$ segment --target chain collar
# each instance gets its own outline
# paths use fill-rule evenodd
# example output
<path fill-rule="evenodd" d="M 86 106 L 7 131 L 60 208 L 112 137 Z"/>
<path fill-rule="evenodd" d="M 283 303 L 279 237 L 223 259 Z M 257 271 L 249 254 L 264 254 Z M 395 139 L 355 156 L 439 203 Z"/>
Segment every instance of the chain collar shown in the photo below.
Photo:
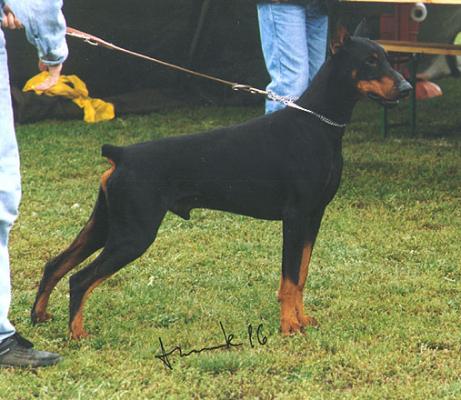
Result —
<path fill-rule="evenodd" d="M 282 96 L 277 95 L 269 90 L 267 93 L 267 98 L 274 101 L 281 103 L 291 108 L 297 109 L 301 111 L 305 112 L 314 116 L 324 123 L 334 127 L 340 128 L 344 128 L 348 125 L 344 123 L 339 123 L 332 120 L 323 115 L 309 109 L 307 109 L 295 103 L 292 99 Z"/>

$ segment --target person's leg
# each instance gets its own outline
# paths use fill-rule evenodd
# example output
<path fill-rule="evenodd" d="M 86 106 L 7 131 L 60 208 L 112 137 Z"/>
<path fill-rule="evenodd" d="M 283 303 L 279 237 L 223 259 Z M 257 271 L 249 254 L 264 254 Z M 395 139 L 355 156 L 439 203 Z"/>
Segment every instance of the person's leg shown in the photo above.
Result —
<path fill-rule="evenodd" d="M 309 80 L 309 68 L 306 29 L 306 6 L 291 4 L 273 4 L 259 3 L 257 7 L 262 49 L 267 69 L 271 79 L 267 89 L 280 96 L 284 96 L 296 100 L 306 90 Z M 285 106 L 277 102 L 266 100 L 266 114 L 275 111 Z"/>
<path fill-rule="evenodd" d="M 3 33 L 0 29 L 0 143 L 0 342 L 15 333 L 14 328 L 8 320 L 8 311 L 10 306 L 11 296 L 10 273 L 8 246 L 8 238 L 11 227 L 17 216 L 18 208 L 21 194 L 18 149 L 15 135 L 9 81 L 7 62 L 7 57 Z"/>
<path fill-rule="evenodd" d="M 32 344 L 17 333 L 8 319 L 8 315 L 11 299 L 11 291 L 9 257 L 8 250 L 8 239 L 11 228 L 17 216 L 21 193 L 20 181 L 19 158 L 17 143 L 15 136 L 7 62 L 7 57 L 3 33 L 0 28 L 0 368 L 23 367 L 42 367 L 56 364 L 62 359 L 58 354 L 34 350 Z"/>
<path fill-rule="evenodd" d="M 318 5 L 306 5 L 306 15 L 307 23 L 306 27 L 307 31 L 306 35 L 307 37 L 309 68 L 309 80 L 308 84 L 310 84 L 313 79 L 320 68 L 325 61 L 327 47 L 328 25 L 328 16 L 326 15 L 320 10 Z"/>

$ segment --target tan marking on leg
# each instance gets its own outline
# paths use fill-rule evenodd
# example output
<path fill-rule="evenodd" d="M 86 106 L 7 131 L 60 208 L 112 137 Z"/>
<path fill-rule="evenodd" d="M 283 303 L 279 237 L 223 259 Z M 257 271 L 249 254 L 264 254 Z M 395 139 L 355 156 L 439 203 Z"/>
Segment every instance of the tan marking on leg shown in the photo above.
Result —
<path fill-rule="evenodd" d="M 308 269 L 312 252 L 312 244 L 309 243 L 304 246 L 302 255 L 297 284 L 293 283 L 289 278 L 281 279 L 280 288 L 278 294 L 278 298 L 281 303 L 281 330 L 283 335 L 289 335 L 298 331 L 307 326 L 319 326 L 315 319 L 304 314 L 303 291 L 308 274 Z"/>
<path fill-rule="evenodd" d="M 78 310 L 70 324 L 71 338 L 74 339 L 79 339 L 87 337 L 88 335 L 84 328 L 83 308 L 86 301 L 93 290 L 107 278 L 102 278 L 95 281 L 87 290 L 83 296 Z"/>
<path fill-rule="evenodd" d="M 309 264 L 311 259 L 312 249 L 312 244 L 309 243 L 304 246 L 302 256 L 300 268 L 299 273 L 298 284 L 301 288 L 301 290 L 303 289 L 308 275 Z"/>
<path fill-rule="evenodd" d="M 299 290 L 298 295 L 296 306 L 297 315 L 299 323 L 304 327 L 309 326 L 317 326 L 318 324 L 315 319 L 304 314 L 304 309 L 303 292 L 305 284 L 307 279 L 312 252 L 313 246 L 309 243 L 304 246 L 302 256 L 300 268 L 299 272 L 298 285 Z"/>
<path fill-rule="evenodd" d="M 109 163 L 111 164 L 111 168 L 103 173 L 101 177 L 101 186 L 103 191 L 106 192 L 107 190 L 107 182 L 111 175 L 112 175 L 116 168 L 116 166 L 114 162 L 112 160 L 108 159 Z"/>
<path fill-rule="evenodd" d="M 280 318 L 281 322 L 281 331 L 283 335 L 287 336 L 299 331 L 302 327 L 299 322 L 297 316 L 296 307 L 297 299 L 299 296 L 299 290 L 297 285 L 292 282 L 289 278 L 281 279 L 281 284 L 279 292 L 279 297 L 281 304 L 281 313 Z"/>
<path fill-rule="evenodd" d="M 46 311 L 51 293 L 54 288 L 57 284 L 70 270 L 83 261 L 84 257 L 82 257 L 81 250 L 83 246 L 87 243 L 86 237 L 95 224 L 93 219 L 90 219 L 86 226 L 73 243 L 72 243 L 67 251 L 70 253 L 69 258 L 58 267 L 49 278 L 45 288 L 37 300 L 34 310 L 36 317 L 36 322 L 44 322 L 50 319 L 51 315 Z"/>
<path fill-rule="evenodd" d="M 51 319 L 53 317 L 47 312 L 46 311 L 51 291 L 48 292 L 44 292 L 39 298 L 36 303 L 34 311 L 35 317 L 35 322 L 38 323 L 45 322 Z"/>

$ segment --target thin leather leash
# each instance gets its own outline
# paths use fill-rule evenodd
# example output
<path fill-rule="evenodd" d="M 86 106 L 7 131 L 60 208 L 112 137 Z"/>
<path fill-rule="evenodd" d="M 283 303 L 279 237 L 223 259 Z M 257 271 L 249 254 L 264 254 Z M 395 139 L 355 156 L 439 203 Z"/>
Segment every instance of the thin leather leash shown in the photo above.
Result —
<path fill-rule="evenodd" d="M 300 106 L 290 99 L 275 94 L 271 92 L 252 87 L 252 86 L 226 80 L 202 73 L 148 56 L 144 54 L 136 52 L 126 49 L 104 40 L 96 36 L 68 27 L 66 31 L 67 35 L 82 40 L 90 45 L 102 47 L 121 52 L 139 58 L 179 71 L 198 77 L 214 81 L 221 84 L 228 86 L 233 90 L 245 92 L 264 96 L 271 100 L 282 103 L 287 106 L 310 114 L 316 117 L 321 121 L 331 126 L 341 128 L 345 128 L 346 124 L 338 123 L 318 113 Z"/>

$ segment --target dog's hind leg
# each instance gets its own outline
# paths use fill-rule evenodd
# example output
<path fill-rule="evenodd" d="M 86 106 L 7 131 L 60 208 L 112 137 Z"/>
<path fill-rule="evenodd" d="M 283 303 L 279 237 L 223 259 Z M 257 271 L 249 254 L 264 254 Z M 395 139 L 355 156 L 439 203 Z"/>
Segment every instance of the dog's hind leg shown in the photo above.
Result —
<path fill-rule="evenodd" d="M 287 212 L 283 220 L 283 250 L 282 275 L 278 297 L 281 304 L 281 331 L 283 335 L 289 335 L 296 332 L 301 331 L 307 326 L 317 326 L 318 322 L 313 318 L 304 314 L 303 291 L 308 274 L 309 265 L 313 248 L 319 229 L 324 209 L 308 217 L 296 211 Z"/>
<path fill-rule="evenodd" d="M 111 215 L 111 225 L 108 239 L 102 252 L 93 262 L 70 278 L 70 284 L 69 327 L 72 338 L 77 339 L 86 337 L 83 320 L 83 307 L 91 292 L 102 282 L 129 263 L 143 254 L 155 239 L 159 227 L 167 209 L 156 210 L 152 215 L 142 214 L 143 207 L 127 212 L 127 208 Z M 115 222 L 112 218 L 116 218 Z"/>
<path fill-rule="evenodd" d="M 45 266 L 43 276 L 41 280 L 34 304 L 31 311 L 31 318 L 33 323 L 44 322 L 52 317 L 46 311 L 51 292 L 64 275 L 96 251 L 104 246 L 107 236 L 108 229 L 107 210 L 107 206 L 104 193 L 100 191 L 93 213 L 87 223 L 70 246 L 56 257 L 48 262 Z"/>

